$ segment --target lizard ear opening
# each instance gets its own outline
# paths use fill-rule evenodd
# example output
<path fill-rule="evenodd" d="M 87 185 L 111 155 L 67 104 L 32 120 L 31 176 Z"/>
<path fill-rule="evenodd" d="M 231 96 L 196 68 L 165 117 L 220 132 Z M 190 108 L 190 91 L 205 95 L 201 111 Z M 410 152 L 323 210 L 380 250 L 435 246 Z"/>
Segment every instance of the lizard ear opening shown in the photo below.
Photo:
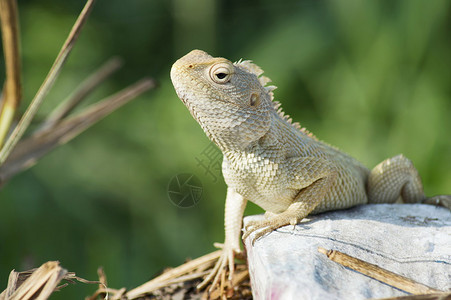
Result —
<path fill-rule="evenodd" d="M 222 84 L 229 82 L 233 73 L 234 72 L 233 67 L 230 63 L 225 62 L 221 62 L 214 65 L 210 68 L 210 72 L 209 73 L 211 80 L 212 80 L 217 83 Z"/>
<path fill-rule="evenodd" d="M 254 93 L 252 93 L 250 97 L 250 106 L 253 106 L 254 107 L 260 104 L 261 100 L 260 102 L 260 96 L 258 94 Z"/>

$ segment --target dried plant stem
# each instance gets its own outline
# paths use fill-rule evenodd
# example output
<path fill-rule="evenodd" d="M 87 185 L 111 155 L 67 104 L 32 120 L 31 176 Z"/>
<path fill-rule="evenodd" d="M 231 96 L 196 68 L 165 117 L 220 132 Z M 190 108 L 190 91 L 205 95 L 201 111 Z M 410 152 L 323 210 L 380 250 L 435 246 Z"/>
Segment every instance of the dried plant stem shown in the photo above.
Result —
<path fill-rule="evenodd" d="M 30 299 L 40 290 L 39 294 L 38 299 L 46 299 L 52 293 L 54 289 L 60 281 L 64 278 L 67 273 L 67 271 L 60 267 L 58 262 L 48 262 L 43 265 L 38 269 L 19 286 L 13 286 L 14 292 L 6 299 Z"/>
<path fill-rule="evenodd" d="M 443 292 L 441 293 L 433 293 L 429 294 L 413 295 L 403 296 L 386 298 L 378 299 L 379 300 L 450 300 L 451 298 L 451 292 Z"/>
<path fill-rule="evenodd" d="M 157 277 L 130 291 L 126 293 L 126 299 L 135 299 L 141 296 L 149 293 L 164 286 L 171 284 L 173 280 L 183 275 L 190 273 L 190 272 L 200 268 L 205 269 L 211 266 L 219 257 L 221 253 L 221 250 L 218 250 L 186 263 L 176 268 L 170 270 Z M 189 279 L 199 278 L 205 275 L 205 272 L 200 272 L 196 274 L 198 275 L 194 275 Z"/>
<path fill-rule="evenodd" d="M 144 92 L 156 86 L 154 80 L 148 78 L 144 78 L 113 95 L 90 106 L 78 114 L 70 117 L 60 122 L 56 129 L 52 129 L 52 135 L 58 135 L 59 131 L 65 133 L 60 135 L 59 144 L 65 143 L 94 123 Z M 70 133 L 64 128 L 71 128 Z"/>
<path fill-rule="evenodd" d="M 441 293 L 422 294 L 420 295 L 410 295 L 406 296 L 394 297 L 378 299 L 379 300 L 450 300 L 451 298 L 451 292 L 443 292 Z"/>
<path fill-rule="evenodd" d="M 221 282 L 220 286 L 213 290 L 209 295 L 210 299 L 217 299 L 224 298 L 221 296 L 225 295 L 227 290 L 238 286 L 245 280 L 249 278 L 249 272 L 246 266 L 245 269 L 240 271 L 236 270 L 232 282 L 227 282 L 225 278 L 225 273 L 223 273 L 223 278 Z M 208 291 L 205 292 L 208 294 Z"/>
<path fill-rule="evenodd" d="M 19 140 L 23 135 L 37 111 L 44 98 L 52 87 L 71 51 L 88 16 L 93 7 L 94 0 L 88 0 L 73 27 L 69 35 L 61 49 L 55 61 L 43 83 L 19 122 L 1 150 L 0 153 L 0 165 L 4 163 L 6 159 Z"/>
<path fill-rule="evenodd" d="M 8 133 L 17 108 L 19 106 L 21 98 L 21 84 L 20 65 L 19 42 L 18 15 L 17 8 L 17 4 L 15 0 L 0 0 L 0 15 L 2 35 L 6 74 L 6 79 L 4 85 L 2 99 L 2 104 L 0 116 L 0 146 L 2 145 Z"/>
<path fill-rule="evenodd" d="M 61 121 L 55 126 L 42 130 L 19 142 L 3 165 L 0 166 L 0 187 L 13 176 L 24 169 L 33 166 L 37 161 L 40 158 L 56 147 L 69 141 L 90 126 L 121 106 L 127 103 L 142 93 L 156 86 L 152 79 L 142 79 L 136 83 L 105 99 L 93 104 L 74 116 L 70 116 Z"/>
<path fill-rule="evenodd" d="M 417 294 L 436 293 L 441 291 L 422 284 L 408 278 L 389 271 L 377 266 L 335 250 L 329 250 L 319 247 L 318 251 L 326 255 L 331 260 L 354 270 L 372 278 L 407 292 L 413 294 Z"/>
<path fill-rule="evenodd" d="M 62 280 L 72 282 L 77 281 L 88 284 L 102 284 L 98 281 L 89 281 L 82 278 L 78 277 L 73 273 L 69 272 L 61 267 L 57 261 L 50 261 L 45 263 L 41 267 L 29 271 L 19 272 L 13 270 L 10 274 L 7 288 L 0 295 L 0 300 L 29 300 L 34 299 L 43 300 L 48 299 L 53 292 L 68 284 L 58 285 Z M 104 289 L 108 290 L 105 285 L 103 285 Z"/>
<path fill-rule="evenodd" d="M 65 117 L 80 103 L 96 88 L 105 80 L 122 66 L 123 62 L 119 57 L 113 57 L 104 64 L 98 70 L 83 81 L 72 94 L 55 109 L 53 110 L 39 130 L 47 129 L 53 126 L 59 122 Z"/>

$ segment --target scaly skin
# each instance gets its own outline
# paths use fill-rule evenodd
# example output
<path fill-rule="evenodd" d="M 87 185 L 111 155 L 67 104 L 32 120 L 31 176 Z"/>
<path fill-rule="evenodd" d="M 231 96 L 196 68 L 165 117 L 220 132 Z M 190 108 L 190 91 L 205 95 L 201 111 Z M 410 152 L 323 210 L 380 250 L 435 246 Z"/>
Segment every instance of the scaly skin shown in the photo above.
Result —
<path fill-rule="evenodd" d="M 274 86 L 266 86 L 270 80 L 262 75 L 263 71 L 250 61 L 231 62 L 224 58 L 215 58 L 200 50 L 193 50 L 173 64 L 171 71 L 171 79 L 178 95 L 207 135 L 223 152 L 223 175 L 228 187 L 225 212 L 225 242 L 222 246 L 223 253 L 213 270 L 199 287 L 203 287 L 213 279 L 213 288 L 228 265 L 230 279 L 234 269 L 234 255 L 240 252 L 240 236 L 244 209 L 248 200 L 260 206 L 267 212 L 265 220 L 248 222 L 243 239 L 256 231 L 253 241 L 278 228 L 290 224 L 295 225 L 309 214 L 346 208 L 365 203 L 392 203 L 401 197 L 404 202 L 422 202 L 449 205 L 451 197 L 446 195 L 427 199 L 424 195 L 422 184 L 417 171 L 409 160 L 401 155 L 385 160 L 371 171 L 356 160 L 335 148 L 320 141 L 307 131 L 291 121 L 279 108 L 279 103 L 273 101 Z"/>

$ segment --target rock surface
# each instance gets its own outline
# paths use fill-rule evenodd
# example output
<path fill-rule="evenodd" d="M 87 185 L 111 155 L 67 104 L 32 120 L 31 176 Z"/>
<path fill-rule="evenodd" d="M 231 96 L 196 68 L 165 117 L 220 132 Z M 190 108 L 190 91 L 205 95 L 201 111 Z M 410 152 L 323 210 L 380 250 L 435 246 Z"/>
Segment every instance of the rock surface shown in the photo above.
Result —
<path fill-rule="evenodd" d="M 252 235 L 245 240 L 254 299 L 361 299 L 391 297 L 407 295 L 407 293 L 339 265 L 317 251 L 318 247 L 337 250 L 412 279 L 436 289 L 447 290 L 451 288 L 451 212 L 444 208 L 419 204 L 376 204 L 359 206 L 348 210 L 331 212 L 309 217 L 296 226 L 286 226 L 263 237 L 252 246 L 250 242 Z M 262 215 L 246 217 L 244 222 L 251 219 L 264 217 Z"/>

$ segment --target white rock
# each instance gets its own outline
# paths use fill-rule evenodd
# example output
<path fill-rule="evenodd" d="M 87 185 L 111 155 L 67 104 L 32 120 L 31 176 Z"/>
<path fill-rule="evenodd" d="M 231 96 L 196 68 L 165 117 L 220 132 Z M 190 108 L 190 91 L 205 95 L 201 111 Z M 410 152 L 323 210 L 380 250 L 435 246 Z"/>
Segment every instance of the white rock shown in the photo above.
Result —
<path fill-rule="evenodd" d="M 407 293 L 348 269 L 332 261 L 317 251 L 318 247 L 340 251 L 437 289 L 446 290 L 451 288 L 451 212 L 444 208 L 419 204 L 378 204 L 361 206 L 351 209 L 326 213 L 310 217 L 294 227 L 288 226 L 279 229 L 256 241 L 253 247 L 250 243 L 250 237 L 245 240 L 254 299 L 361 299 L 390 297 L 407 295 Z M 244 222 L 251 219 L 262 219 L 263 215 L 246 217 Z"/>

